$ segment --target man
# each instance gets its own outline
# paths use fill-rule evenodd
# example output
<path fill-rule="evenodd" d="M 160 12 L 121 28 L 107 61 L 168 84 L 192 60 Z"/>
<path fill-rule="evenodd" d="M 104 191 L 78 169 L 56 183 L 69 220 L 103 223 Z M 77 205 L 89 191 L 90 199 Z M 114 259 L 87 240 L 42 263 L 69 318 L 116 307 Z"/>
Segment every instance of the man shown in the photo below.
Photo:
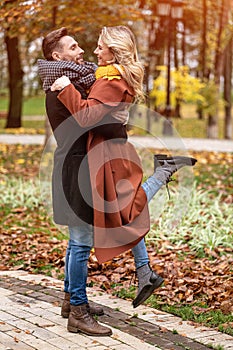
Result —
<path fill-rule="evenodd" d="M 50 87 L 56 78 L 62 74 L 69 74 L 83 98 L 87 96 L 86 92 L 95 80 L 94 72 L 96 66 L 92 63 L 84 63 L 83 58 L 83 52 L 75 39 L 68 35 L 66 28 L 62 28 L 50 33 L 44 38 L 42 46 L 44 55 L 47 61 L 38 60 L 39 72 L 43 82 L 43 87 L 46 92 L 46 111 L 57 143 L 57 147 L 54 156 L 54 164 L 52 184 L 54 221 L 58 224 L 69 226 L 70 238 L 66 255 L 66 266 L 64 286 L 65 298 L 62 308 L 62 315 L 68 318 L 68 330 L 72 332 L 80 331 L 89 335 L 101 336 L 112 335 L 112 330 L 101 325 L 93 318 L 92 314 L 103 314 L 102 308 L 90 307 L 87 298 L 86 293 L 82 293 L 83 287 L 86 283 L 87 273 L 87 262 L 90 252 L 90 248 L 93 244 L 90 240 L 91 235 L 86 234 L 92 232 L 93 212 L 91 205 L 86 203 L 91 203 L 91 190 L 88 166 L 85 156 L 88 131 L 79 127 L 70 115 L 69 111 L 63 106 L 57 98 L 57 92 L 51 92 Z M 81 193 L 80 186 L 85 189 L 85 201 Z M 82 162 L 82 172 L 78 169 Z M 56 62 L 63 63 L 57 66 Z"/>
<path fill-rule="evenodd" d="M 88 165 L 86 161 L 86 146 L 88 130 L 82 129 L 70 115 L 69 111 L 63 106 L 57 98 L 57 92 L 52 92 L 50 88 L 55 79 L 66 74 L 82 95 L 82 99 L 87 97 L 86 92 L 90 87 L 95 79 L 94 74 L 95 68 L 94 64 L 83 61 L 83 51 L 75 40 L 68 35 L 65 27 L 47 34 L 43 42 L 43 52 L 47 61 L 39 60 L 38 62 L 40 75 L 43 81 L 43 87 L 46 92 L 46 109 L 58 146 L 55 153 L 54 160 L 53 183 L 53 206 L 55 223 L 69 226 L 70 238 L 66 254 L 65 293 L 65 301 L 62 308 L 62 317 L 68 317 L 68 330 L 74 332 L 78 330 L 90 335 L 111 335 L 111 330 L 98 324 L 92 317 L 91 313 L 101 314 L 102 310 L 92 310 L 89 306 L 85 290 L 87 274 L 87 263 L 93 242 L 93 235 L 92 226 L 93 214 L 91 205 L 91 189 Z M 133 248 L 139 282 L 138 294 L 133 303 L 135 308 L 148 298 L 162 283 L 163 279 L 154 272 L 148 264 L 149 260 L 143 239 L 138 245 Z M 126 127 L 109 116 L 111 122 L 91 130 L 102 134 L 107 139 L 111 138 L 127 139 Z M 85 197 L 87 201 L 83 199 L 81 188 L 85 188 Z M 80 163 L 82 163 L 82 171 L 80 172 Z"/>

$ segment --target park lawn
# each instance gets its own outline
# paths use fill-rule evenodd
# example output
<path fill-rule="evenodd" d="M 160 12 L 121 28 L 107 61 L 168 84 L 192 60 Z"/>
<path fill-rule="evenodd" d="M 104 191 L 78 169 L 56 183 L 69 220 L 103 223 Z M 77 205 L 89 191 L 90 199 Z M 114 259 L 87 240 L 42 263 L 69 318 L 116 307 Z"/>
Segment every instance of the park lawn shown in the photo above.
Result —
<path fill-rule="evenodd" d="M 45 132 L 45 118 L 37 119 L 24 119 L 23 117 L 22 123 L 22 127 L 18 128 L 5 128 L 6 122 L 6 120 L 4 119 L 0 119 L 0 134 L 31 134 L 29 135 L 44 134 Z M 30 118 L 30 117 L 31 116 L 27 117 Z"/>
<path fill-rule="evenodd" d="M 233 197 L 233 176 L 231 168 L 233 160 L 233 154 L 206 152 L 192 152 L 198 161 L 194 171 L 194 192 L 189 210 L 178 226 L 171 231 L 163 227 L 166 218 L 160 222 L 158 218 L 154 219 L 147 242 L 151 265 L 165 278 L 165 284 L 154 293 L 146 303 L 151 306 L 180 316 L 193 322 L 210 326 L 232 335 L 233 331 L 232 301 L 230 295 L 232 288 L 232 260 L 233 238 L 230 231 L 233 223 L 231 212 Z M 21 269 L 35 273 L 40 273 L 62 279 L 64 275 L 64 259 L 67 242 L 67 233 L 53 224 L 51 216 L 40 196 L 38 173 L 41 161 L 42 146 L 23 145 L 0 145 L 0 181 L 1 197 L 0 206 L 1 228 L 0 235 L 1 245 L 1 258 L 0 269 Z M 130 283 L 134 272 L 133 257 L 129 251 L 100 266 L 97 263 L 92 252 L 89 267 L 90 271 L 88 283 L 99 287 L 108 292 L 130 300 L 135 297 L 136 287 Z M 173 207 L 173 201 L 176 197 L 176 184 L 171 184 L 172 199 L 168 201 L 163 215 Z M 148 167 L 152 168 L 152 160 Z M 193 233 L 196 227 L 197 235 Z"/>
<path fill-rule="evenodd" d="M 13 134 L 45 134 L 45 118 L 46 114 L 45 107 L 45 100 L 44 95 L 40 95 L 35 97 L 25 98 L 23 104 L 22 120 L 22 124 L 21 128 L 7 129 L 5 128 L 6 124 L 6 119 L 1 117 L 0 121 L 0 134 L 4 134 L 8 133 Z M 1 98 L 0 103 L 0 111 L 7 111 L 8 106 L 8 102 L 7 98 Z"/>
<path fill-rule="evenodd" d="M 37 96 L 31 97 L 25 97 L 23 101 L 23 106 L 22 115 L 25 116 L 40 116 L 40 115 L 44 116 L 45 114 L 45 98 L 44 94 L 42 94 Z M 0 111 L 7 111 L 8 107 L 8 99 L 3 97 L 3 98 L 0 99 Z"/>
<path fill-rule="evenodd" d="M 18 129 L 5 129 L 6 119 L 0 119 L 0 133 L 16 133 L 43 134 L 45 130 L 44 120 L 46 115 L 45 108 L 45 99 L 43 93 L 41 95 L 24 99 L 23 108 L 22 128 Z M 197 119 L 196 108 L 194 105 L 187 104 L 182 106 L 181 111 L 182 118 L 171 118 L 171 120 L 175 129 L 175 133 L 180 137 L 195 138 L 206 138 L 207 119 L 206 117 L 202 120 Z M 137 111 L 131 116 L 129 121 L 132 126 L 130 132 L 131 134 L 140 135 L 148 135 L 148 128 L 147 123 L 146 108 L 142 106 L 143 107 L 138 110 L 142 112 L 140 118 Z M 162 136 L 163 117 L 160 121 L 156 120 L 154 112 L 151 112 L 151 129 L 149 133 L 154 136 Z M 221 111 L 219 118 L 219 138 L 222 139 L 223 137 L 224 124 L 223 111 Z M 6 111 L 8 102 L 7 98 L 1 98 L 0 103 L 0 111 Z M 33 116 L 41 116 L 41 120 L 34 120 Z"/>
<path fill-rule="evenodd" d="M 199 120 L 195 112 L 195 105 L 185 105 L 183 107 L 182 118 L 178 118 L 172 117 L 170 120 L 173 126 L 174 130 L 174 136 L 185 138 L 206 138 L 207 126 L 207 116 Z M 131 134 L 139 135 L 143 136 L 147 135 L 151 135 L 157 137 L 161 137 L 162 135 L 163 124 L 165 119 L 164 117 L 156 118 L 156 115 L 153 111 L 151 114 L 151 124 L 150 131 L 148 131 L 148 125 L 146 111 L 144 108 L 140 118 L 137 113 L 131 117 L 129 121 L 132 125 L 132 130 L 130 130 Z M 219 133 L 219 139 L 223 139 L 224 124 L 224 120 L 223 113 L 220 113 L 218 121 Z M 233 129 L 232 134 L 233 136 Z"/>

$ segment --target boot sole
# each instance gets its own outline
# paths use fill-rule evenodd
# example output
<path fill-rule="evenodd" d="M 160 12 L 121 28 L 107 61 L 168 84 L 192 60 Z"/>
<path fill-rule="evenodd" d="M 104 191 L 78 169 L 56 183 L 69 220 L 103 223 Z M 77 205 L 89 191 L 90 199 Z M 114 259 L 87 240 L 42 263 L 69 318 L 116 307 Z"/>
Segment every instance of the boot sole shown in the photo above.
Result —
<path fill-rule="evenodd" d="M 156 283 L 150 286 L 145 286 L 140 293 L 133 301 L 133 307 L 135 308 L 139 306 L 140 305 L 151 296 L 155 289 L 159 288 L 164 281 L 165 280 L 161 277 L 159 277 L 156 281 Z"/>
<path fill-rule="evenodd" d="M 191 166 L 195 165 L 195 164 L 197 161 L 198 160 L 192 157 L 181 156 L 167 157 L 166 154 L 156 154 L 158 155 L 154 155 L 154 169 L 156 169 L 158 167 L 163 165 L 165 160 L 166 161 L 171 165 L 174 165 L 182 163 L 184 163 L 184 165 Z"/>
<path fill-rule="evenodd" d="M 67 330 L 72 333 L 83 333 L 90 336 L 108 336 L 112 335 L 112 331 L 110 330 L 108 331 L 110 332 L 102 334 L 96 333 L 94 333 L 88 332 L 84 330 L 78 329 L 80 328 L 69 326 L 67 326 Z"/>

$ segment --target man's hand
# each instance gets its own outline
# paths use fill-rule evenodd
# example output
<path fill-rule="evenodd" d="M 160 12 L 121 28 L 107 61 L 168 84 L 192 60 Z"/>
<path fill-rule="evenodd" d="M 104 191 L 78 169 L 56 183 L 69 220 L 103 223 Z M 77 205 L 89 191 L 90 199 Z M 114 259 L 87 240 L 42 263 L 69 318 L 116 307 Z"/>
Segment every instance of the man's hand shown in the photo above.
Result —
<path fill-rule="evenodd" d="M 71 83 L 70 79 L 66 76 L 63 76 L 59 78 L 55 80 L 56 81 L 52 84 L 51 89 L 51 91 L 61 90 L 65 87 L 71 84 Z"/>
<path fill-rule="evenodd" d="M 128 123 L 129 117 L 129 113 L 127 109 L 120 111 L 116 111 L 113 113 L 111 113 L 112 117 L 113 117 L 117 120 L 124 125 L 126 125 Z"/>

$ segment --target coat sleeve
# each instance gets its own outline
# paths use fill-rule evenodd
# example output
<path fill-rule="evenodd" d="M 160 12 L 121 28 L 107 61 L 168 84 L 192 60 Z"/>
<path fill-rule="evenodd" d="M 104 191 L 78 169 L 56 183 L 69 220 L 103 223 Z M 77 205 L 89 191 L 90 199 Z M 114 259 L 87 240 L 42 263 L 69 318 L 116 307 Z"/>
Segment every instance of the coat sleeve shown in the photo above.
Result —
<path fill-rule="evenodd" d="M 101 79 L 98 79 L 93 85 L 87 100 L 83 100 L 79 92 L 75 88 L 72 84 L 71 84 L 66 87 L 59 93 L 58 98 L 66 107 L 71 113 L 81 127 L 87 127 L 92 126 L 96 124 L 102 120 L 104 116 L 110 113 L 117 108 L 121 109 L 120 102 L 126 102 L 131 101 L 132 95 L 128 91 L 124 83 L 120 81 L 115 82 Z"/>

